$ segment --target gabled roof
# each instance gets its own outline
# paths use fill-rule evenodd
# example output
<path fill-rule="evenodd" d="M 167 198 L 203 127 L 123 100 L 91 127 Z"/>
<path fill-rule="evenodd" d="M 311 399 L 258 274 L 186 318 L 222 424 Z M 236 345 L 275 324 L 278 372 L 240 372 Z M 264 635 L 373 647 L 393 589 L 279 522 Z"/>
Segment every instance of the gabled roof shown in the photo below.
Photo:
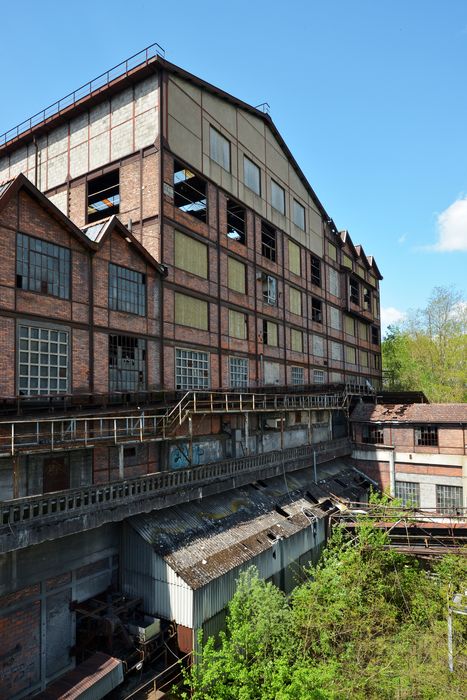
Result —
<path fill-rule="evenodd" d="M 445 404 L 427 404 L 423 403 L 403 404 L 379 404 L 375 405 L 361 402 L 356 406 L 351 416 L 352 422 L 405 423 L 412 423 L 421 424 L 425 423 L 436 424 L 447 423 L 467 424 L 467 404 L 463 403 Z"/>
<path fill-rule="evenodd" d="M 12 199 L 21 191 L 25 191 L 46 211 L 62 226 L 66 229 L 83 245 L 89 249 L 91 248 L 90 242 L 80 229 L 47 197 L 23 174 L 19 174 L 16 178 L 0 186 L 0 212 L 5 208 Z"/>
<path fill-rule="evenodd" d="M 95 250 L 99 249 L 105 242 L 112 232 L 116 232 L 125 239 L 127 243 L 132 244 L 140 255 L 153 267 L 161 274 L 166 275 L 166 270 L 165 266 L 159 263 L 124 225 L 116 215 L 111 216 L 96 223 L 84 227 L 82 231 L 92 245 Z"/>

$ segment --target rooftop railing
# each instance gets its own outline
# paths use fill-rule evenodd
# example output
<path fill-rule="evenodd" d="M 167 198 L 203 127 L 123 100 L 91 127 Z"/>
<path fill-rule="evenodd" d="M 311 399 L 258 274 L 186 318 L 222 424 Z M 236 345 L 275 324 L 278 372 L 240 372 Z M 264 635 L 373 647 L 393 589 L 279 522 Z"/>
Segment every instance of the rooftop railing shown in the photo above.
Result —
<path fill-rule="evenodd" d="M 128 73 L 135 68 L 148 63 L 157 56 L 165 57 L 165 51 L 159 44 L 154 43 L 123 61 L 37 113 L 4 133 L 0 135 L 0 148 L 39 124 L 73 106 L 96 91 L 108 85 L 114 80 Z"/>

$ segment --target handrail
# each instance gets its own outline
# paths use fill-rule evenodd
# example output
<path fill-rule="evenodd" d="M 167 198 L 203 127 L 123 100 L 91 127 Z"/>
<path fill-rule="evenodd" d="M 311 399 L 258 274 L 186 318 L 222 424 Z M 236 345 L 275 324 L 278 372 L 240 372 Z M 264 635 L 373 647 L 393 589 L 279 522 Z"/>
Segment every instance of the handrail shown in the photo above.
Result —
<path fill-rule="evenodd" d="M 47 119 L 60 113 L 63 109 L 72 106 L 85 97 L 89 96 L 94 90 L 104 87 L 117 78 L 127 73 L 140 65 L 147 64 L 150 60 L 158 55 L 165 56 L 165 51 L 158 43 L 154 43 L 126 59 L 47 107 L 0 135 L 0 147 L 17 138 L 23 133 L 26 132 Z"/>
<path fill-rule="evenodd" d="M 167 440 L 189 415 L 240 413 L 254 412 L 259 413 L 274 413 L 300 410 L 331 409 L 341 409 L 346 398 L 339 394 L 284 394 L 225 392 L 187 392 L 180 401 L 164 413 L 146 413 L 143 409 L 122 415 L 108 414 L 63 416 L 57 417 L 6 419 L 0 420 L 0 456 L 12 456 L 19 452 L 46 452 L 70 448 L 91 447 L 97 444 L 121 444 Z"/>
<path fill-rule="evenodd" d="M 210 463 L 196 467 L 167 472 L 160 472 L 130 479 L 78 488 L 52 493 L 18 498 L 0 502 L 0 526 L 41 520 L 45 518 L 73 514 L 98 509 L 111 508 L 136 500 L 180 490 L 181 486 L 197 485 L 215 480 L 224 479 L 263 468 L 293 464 L 295 469 L 302 468 L 304 462 L 309 463 L 315 452 L 319 463 L 321 455 L 334 454 L 340 450 L 350 450 L 349 438 L 340 438 L 333 441 L 278 450 L 249 456 Z"/>

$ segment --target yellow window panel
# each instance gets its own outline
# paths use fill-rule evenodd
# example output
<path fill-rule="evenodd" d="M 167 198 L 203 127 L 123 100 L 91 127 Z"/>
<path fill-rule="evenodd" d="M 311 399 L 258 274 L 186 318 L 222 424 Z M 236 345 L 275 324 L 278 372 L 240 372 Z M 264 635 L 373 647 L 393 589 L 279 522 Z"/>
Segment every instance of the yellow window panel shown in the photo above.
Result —
<path fill-rule="evenodd" d="M 208 246 L 179 231 L 175 231 L 175 251 L 174 260 L 175 266 L 179 268 L 201 277 L 207 279 L 208 273 Z"/>
<path fill-rule="evenodd" d="M 247 339 L 247 318 L 245 314 L 229 309 L 229 336 L 239 339 Z"/>
<path fill-rule="evenodd" d="M 289 289 L 289 293 L 290 311 L 293 313 L 301 316 L 302 314 L 301 295 L 300 291 L 296 289 L 291 287 Z"/>
<path fill-rule="evenodd" d="M 300 247 L 295 243 L 289 239 L 288 243 L 289 259 L 289 268 L 291 272 L 297 275 L 301 275 L 300 252 Z"/>
<path fill-rule="evenodd" d="M 246 291 L 245 277 L 246 279 L 246 269 L 243 263 L 233 258 L 229 257 L 228 260 L 228 287 L 232 290 L 244 294 Z"/>
<path fill-rule="evenodd" d="M 203 330 L 208 330 L 208 303 L 204 301 L 179 293 L 175 293 L 175 323 Z"/>

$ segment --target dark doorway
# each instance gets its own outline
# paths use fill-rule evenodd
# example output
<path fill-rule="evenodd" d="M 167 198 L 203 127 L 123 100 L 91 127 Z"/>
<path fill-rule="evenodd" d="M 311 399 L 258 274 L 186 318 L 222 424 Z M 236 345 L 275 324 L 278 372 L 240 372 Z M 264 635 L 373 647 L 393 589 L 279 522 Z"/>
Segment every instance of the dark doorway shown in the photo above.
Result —
<path fill-rule="evenodd" d="M 47 493 L 57 491 L 68 489 L 70 486 L 70 479 L 69 460 L 64 454 L 63 456 L 56 456 L 49 458 L 45 458 L 43 464 L 43 493 Z"/>

